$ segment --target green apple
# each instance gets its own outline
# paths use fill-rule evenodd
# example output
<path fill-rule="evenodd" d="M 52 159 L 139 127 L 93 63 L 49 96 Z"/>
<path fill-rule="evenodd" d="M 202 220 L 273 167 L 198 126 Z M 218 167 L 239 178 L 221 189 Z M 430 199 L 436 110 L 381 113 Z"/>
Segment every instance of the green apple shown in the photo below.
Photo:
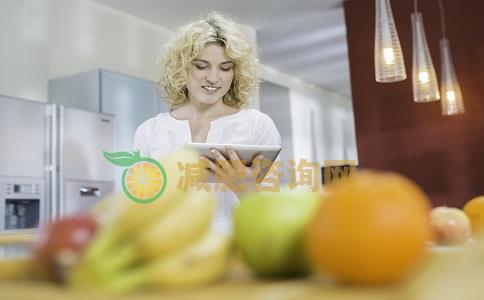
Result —
<path fill-rule="evenodd" d="M 254 193 L 245 195 L 240 201 L 240 205 L 234 211 L 234 226 L 235 242 L 244 260 L 256 274 L 263 276 L 294 276 L 306 273 L 310 270 L 304 254 L 303 237 L 306 226 L 314 214 L 321 201 L 321 197 L 317 194 L 309 191 L 298 191 L 294 190 L 269 193 Z"/>

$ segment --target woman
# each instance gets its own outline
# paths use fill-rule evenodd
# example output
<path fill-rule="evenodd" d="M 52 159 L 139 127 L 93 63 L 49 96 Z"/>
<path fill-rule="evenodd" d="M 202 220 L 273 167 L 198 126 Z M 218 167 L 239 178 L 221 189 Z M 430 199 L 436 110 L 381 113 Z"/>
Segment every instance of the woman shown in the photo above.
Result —
<path fill-rule="evenodd" d="M 171 108 L 170 113 L 162 113 L 140 125 L 135 134 L 134 149 L 140 151 L 142 155 L 158 158 L 170 152 L 183 148 L 186 143 L 193 142 L 228 144 L 281 145 L 280 135 L 270 117 L 256 110 L 243 108 L 259 85 L 259 67 L 255 49 L 250 44 L 240 30 L 240 25 L 217 14 L 210 14 L 205 18 L 189 24 L 180 29 L 174 39 L 169 42 L 160 63 L 161 67 L 161 78 L 159 82 L 165 93 L 165 97 Z M 245 172 L 248 186 L 253 187 L 257 176 L 260 170 L 261 156 L 256 157 L 248 167 L 242 165 L 233 149 L 227 149 L 230 159 L 228 160 L 214 148 L 215 163 L 205 158 L 210 168 L 221 177 L 226 177 L 241 169 Z M 232 190 L 218 193 L 219 204 L 213 224 L 216 229 L 223 231 L 231 231 L 231 221 L 232 209 L 238 202 L 238 197 Z"/>

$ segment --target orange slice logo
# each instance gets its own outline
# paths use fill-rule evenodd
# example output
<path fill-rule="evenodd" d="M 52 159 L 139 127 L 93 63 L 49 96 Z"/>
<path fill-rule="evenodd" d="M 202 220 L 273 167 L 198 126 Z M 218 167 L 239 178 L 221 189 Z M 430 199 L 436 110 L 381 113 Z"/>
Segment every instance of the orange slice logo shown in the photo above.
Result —
<path fill-rule="evenodd" d="M 104 156 L 107 160 L 115 165 L 122 167 L 125 167 L 122 177 L 122 185 L 124 193 L 132 200 L 138 203 L 145 204 L 155 201 L 162 195 L 165 189 L 167 181 L 167 175 L 162 165 L 157 161 L 148 157 L 141 157 L 138 150 L 132 153 L 126 152 L 115 152 L 111 153 L 104 151 Z"/>

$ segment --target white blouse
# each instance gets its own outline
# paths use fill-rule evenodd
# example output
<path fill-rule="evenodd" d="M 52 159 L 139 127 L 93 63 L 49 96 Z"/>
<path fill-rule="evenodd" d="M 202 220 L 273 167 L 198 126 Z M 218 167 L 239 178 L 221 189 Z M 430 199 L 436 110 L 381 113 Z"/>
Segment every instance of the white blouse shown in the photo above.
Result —
<path fill-rule="evenodd" d="M 260 111 L 252 109 L 242 109 L 236 113 L 222 117 L 210 122 L 210 128 L 205 143 L 234 144 L 263 145 L 281 145 L 281 137 L 274 123 L 270 117 Z M 183 148 L 185 144 L 192 141 L 191 133 L 188 120 L 182 120 L 176 119 L 168 113 L 160 113 L 156 117 L 149 119 L 140 125 L 136 131 L 134 141 L 133 150 L 139 150 L 141 155 L 156 158 L 164 156 L 172 152 Z M 217 192 L 218 205 L 212 225 L 217 230 L 224 232 L 232 232 L 232 213 L 233 209 L 239 202 L 237 197 L 231 190 L 224 192 Z"/>

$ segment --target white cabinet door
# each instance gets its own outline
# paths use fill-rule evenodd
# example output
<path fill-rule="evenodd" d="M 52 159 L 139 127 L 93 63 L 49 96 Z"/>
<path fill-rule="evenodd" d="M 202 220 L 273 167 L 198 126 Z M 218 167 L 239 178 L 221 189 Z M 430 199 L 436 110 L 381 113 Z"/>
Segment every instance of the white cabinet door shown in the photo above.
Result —
<path fill-rule="evenodd" d="M 116 139 L 115 147 L 116 151 L 131 151 L 135 132 L 138 126 L 146 120 L 157 115 L 163 104 L 160 99 L 155 83 L 148 81 L 132 77 L 103 70 L 101 74 L 101 112 L 115 115 L 116 121 L 115 133 Z"/>
<path fill-rule="evenodd" d="M 293 142 L 293 136 L 290 99 L 289 89 L 280 85 L 267 81 L 261 82 L 260 91 L 260 100 L 259 98 L 260 111 L 271 117 L 275 124 L 281 136 L 281 142 L 283 149 L 280 154 L 280 158 L 283 163 L 283 166 L 281 179 L 281 183 L 284 184 L 289 182 L 289 175 L 287 169 L 288 161 L 294 159 Z"/>

